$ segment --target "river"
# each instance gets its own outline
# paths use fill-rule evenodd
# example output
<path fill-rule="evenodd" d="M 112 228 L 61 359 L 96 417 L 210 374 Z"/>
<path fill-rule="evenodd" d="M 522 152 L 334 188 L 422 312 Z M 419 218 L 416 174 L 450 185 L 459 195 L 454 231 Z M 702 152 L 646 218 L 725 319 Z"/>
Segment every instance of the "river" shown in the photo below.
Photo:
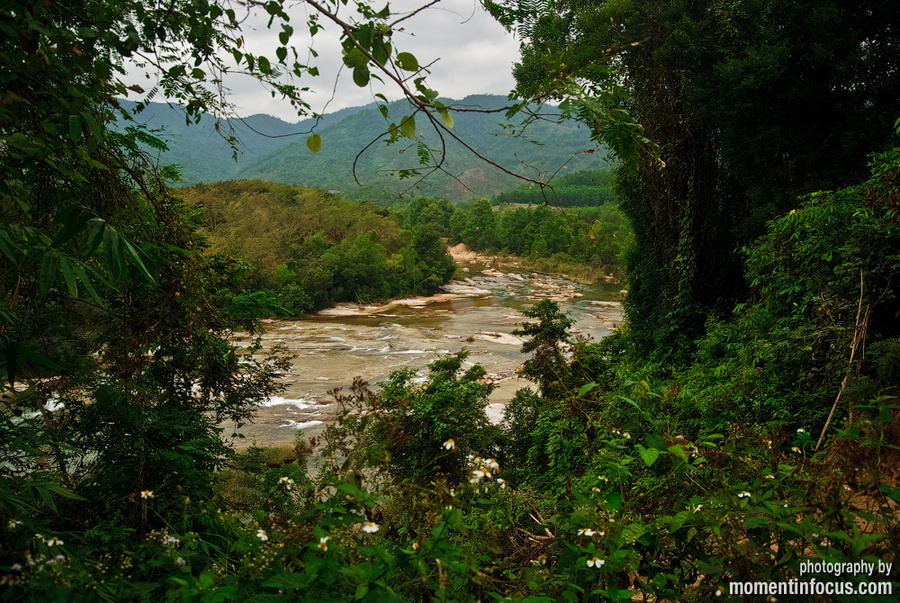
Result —
<path fill-rule="evenodd" d="M 610 333 L 621 321 L 621 286 L 613 283 L 583 285 L 534 273 L 517 272 L 515 268 L 492 269 L 477 260 L 458 264 L 469 274 L 467 280 L 449 283 L 444 294 L 431 298 L 400 300 L 381 306 L 360 306 L 343 304 L 303 320 L 264 320 L 263 348 L 282 345 L 294 356 L 291 369 L 281 377 L 286 389 L 281 395 L 261 402 L 254 421 L 239 428 L 244 437 L 233 442 L 238 449 L 252 445 L 277 446 L 293 444 L 298 428 L 308 435 L 315 435 L 334 417 L 333 398 L 327 393 L 334 388 L 348 388 L 357 375 L 369 382 L 372 387 L 397 369 L 412 369 L 421 380 L 427 373 L 426 365 L 439 357 L 454 354 L 464 347 L 471 351 L 466 365 L 481 364 L 497 387 L 492 394 L 488 411 L 492 419 L 499 422 L 504 404 L 510 400 L 518 388 L 531 386 L 530 382 L 517 376 L 516 370 L 527 357 L 520 353 L 521 340 L 510 334 L 526 320 L 522 312 L 545 296 L 555 300 L 575 322 L 571 333 L 596 340 Z M 236 428 L 232 425 L 224 425 L 226 437 Z"/>

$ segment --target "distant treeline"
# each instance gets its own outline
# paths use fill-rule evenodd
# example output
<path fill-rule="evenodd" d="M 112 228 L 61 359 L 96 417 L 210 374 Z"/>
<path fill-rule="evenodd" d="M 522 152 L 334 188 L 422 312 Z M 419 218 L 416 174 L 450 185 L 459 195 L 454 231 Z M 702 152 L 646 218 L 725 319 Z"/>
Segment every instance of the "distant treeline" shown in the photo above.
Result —
<path fill-rule="evenodd" d="M 366 302 L 408 295 L 429 294 L 451 278 L 456 267 L 437 231 L 425 225 L 400 226 L 398 216 L 368 203 L 351 202 L 317 189 L 254 180 L 221 182 L 184 188 L 180 192 L 188 202 L 202 211 L 205 234 L 210 245 L 206 253 L 222 278 L 217 294 L 219 304 L 237 318 L 250 318 L 276 314 L 300 315 L 341 301 Z"/>
<path fill-rule="evenodd" d="M 631 239 L 631 231 L 626 219 L 614 202 L 592 207 L 570 207 L 564 210 L 546 205 L 530 207 L 493 207 L 490 201 L 484 199 L 455 206 L 448 199 L 415 197 L 402 211 L 406 228 L 430 227 L 454 243 L 463 243 L 474 250 L 512 254 L 534 261 L 541 261 L 549 268 L 564 271 L 576 267 L 589 267 L 595 276 L 611 274 L 619 276 L 621 271 L 621 255 Z"/>
<path fill-rule="evenodd" d="M 524 185 L 493 197 L 494 205 L 515 204 L 537 205 L 546 204 L 562 207 L 575 207 L 598 206 L 615 201 L 614 182 L 613 171 L 606 169 L 601 170 L 589 170 L 572 173 L 554 180 L 551 188 L 541 189 L 534 185 Z"/>

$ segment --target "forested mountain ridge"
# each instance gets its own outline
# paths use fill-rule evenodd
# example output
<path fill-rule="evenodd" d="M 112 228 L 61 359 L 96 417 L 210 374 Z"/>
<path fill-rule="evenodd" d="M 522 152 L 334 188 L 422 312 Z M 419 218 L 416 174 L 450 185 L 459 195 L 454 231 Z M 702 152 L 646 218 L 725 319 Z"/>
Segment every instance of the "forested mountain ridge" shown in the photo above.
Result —
<path fill-rule="evenodd" d="M 346 197 L 358 198 L 373 186 L 409 195 L 443 196 L 456 200 L 491 196 L 516 186 L 516 179 L 485 163 L 452 139 L 448 139 L 445 171 L 433 173 L 420 183 L 418 178 L 397 180 L 396 169 L 420 167 L 416 142 L 405 138 L 393 145 L 375 144 L 360 156 L 356 172 L 363 189 L 354 183 L 353 161 L 369 142 L 382 138 L 388 126 L 375 106 L 346 108 L 324 116 L 318 121 L 311 119 L 292 124 L 271 116 L 259 114 L 240 119 L 222 120 L 218 133 L 213 118 L 205 115 L 198 124 L 186 125 L 183 106 L 151 103 L 137 117 L 137 122 L 162 131 L 156 135 L 167 143 L 169 149 L 158 153 L 160 165 L 180 165 L 183 185 L 234 179 L 256 179 L 336 190 Z M 520 138 L 498 124 L 504 121 L 504 113 L 461 113 L 456 116 L 453 132 L 473 148 L 515 173 L 538 179 L 605 166 L 605 153 L 591 141 L 587 129 L 574 122 L 559 122 L 557 109 L 549 106 L 543 109 L 549 120 L 539 120 L 526 129 Z M 457 106 L 496 109 L 509 105 L 507 98 L 494 95 L 473 95 L 459 101 L 445 101 Z M 306 135 L 311 129 L 321 135 L 324 144 L 316 155 L 305 144 Z M 438 137 L 424 129 L 424 123 L 419 129 L 427 145 L 440 150 Z M 390 113 L 400 115 L 404 108 L 405 100 L 389 104 Z M 227 138 L 237 137 L 237 161 Z M 120 101 L 125 108 L 133 108 L 134 104 Z"/>
<path fill-rule="evenodd" d="M 537 179 L 548 178 L 554 174 L 597 168 L 605 164 L 605 153 L 591 140 L 587 129 L 572 121 L 558 121 L 559 109 L 548 106 L 541 110 L 551 117 L 536 121 L 524 130 L 520 138 L 513 129 L 498 127 L 505 119 L 503 113 L 456 113 L 453 132 L 479 153 L 515 173 Z M 354 182 L 353 161 L 368 143 L 385 138 L 388 125 L 375 107 L 362 109 L 333 125 L 320 130 L 323 142 L 321 150 L 314 156 L 300 139 L 240 169 L 239 176 L 335 190 L 352 198 L 357 187 Z M 375 144 L 358 156 L 357 177 L 361 185 L 376 185 L 409 195 L 442 196 L 456 200 L 489 197 L 517 185 L 516 179 L 487 164 L 457 142 L 445 136 L 447 149 L 443 171 L 431 173 L 423 181 L 416 178 L 397 180 L 397 170 L 419 168 L 418 142 L 403 138 L 393 145 Z M 444 101 L 449 105 L 496 109 L 509 105 L 506 98 L 494 95 L 473 95 L 458 101 Z M 433 149 L 441 150 L 440 140 L 421 123 L 417 130 L 425 143 Z M 403 114 L 405 100 L 389 104 L 391 116 Z"/>
<path fill-rule="evenodd" d="M 144 109 L 135 115 L 135 122 L 152 130 L 169 148 L 164 151 L 152 151 L 161 165 L 179 165 L 183 185 L 232 179 L 242 167 L 272 153 L 296 140 L 313 127 L 325 128 L 342 120 L 362 108 L 356 107 L 339 110 L 324 116 L 320 119 L 307 119 L 293 124 L 267 114 L 256 114 L 241 118 L 221 119 L 217 131 L 215 118 L 204 114 L 197 123 L 187 123 L 184 106 L 162 103 L 146 103 Z M 138 104 L 119 98 L 118 103 L 126 110 L 133 111 Z M 232 147 L 228 137 L 234 137 L 236 145 Z"/>

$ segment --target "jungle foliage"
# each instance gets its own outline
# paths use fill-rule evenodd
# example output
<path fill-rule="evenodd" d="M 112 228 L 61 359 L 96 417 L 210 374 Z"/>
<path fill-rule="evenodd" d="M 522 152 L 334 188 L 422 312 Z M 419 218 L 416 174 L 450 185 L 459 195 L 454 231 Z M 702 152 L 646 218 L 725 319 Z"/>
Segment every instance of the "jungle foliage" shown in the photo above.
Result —
<path fill-rule="evenodd" d="M 585 123 L 626 161 L 619 171 L 619 196 L 634 229 L 636 246 L 628 258 L 629 290 L 628 307 L 633 339 L 643 353 L 678 362 L 686 360 L 708 317 L 725 317 L 735 302 L 746 300 L 748 289 L 742 276 L 740 249 L 763 233 L 765 222 L 797 206 L 798 195 L 845 187 L 865 178 L 868 153 L 885 150 L 891 146 L 900 79 L 896 33 L 900 24 L 900 6 L 876 0 L 852 7 L 843 2 L 746 0 L 732 2 L 664 0 L 637 2 L 592 2 L 577 0 L 488 3 L 499 19 L 525 36 L 521 63 L 516 68 L 517 92 L 523 99 L 558 99 L 562 110 Z"/>
<path fill-rule="evenodd" d="M 566 174 L 550 181 L 553 187 L 542 190 L 530 184 L 517 187 L 494 196 L 492 200 L 497 205 L 509 204 L 540 205 L 545 204 L 557 207 L 572 207 L 599 206 L 618 201 L 614 189 L 615 181 L 614 172 L 611 168 L 599 170 L 585 170 Z"/>
<path fill-rule="evenodd" d="M 571 274 L 587 274 L 598 280 L 610 274 L 620 278 L 623 273 L 623 255 L 630 245 L 633 237 L 628 221 L 616 203 L 585 207 L 558 208 L 542 204 L 532 207 L 511 207 L 500 205 L 496 212 L 488 200 L 479 200 L 467 205 L 461 205 L 449 219 L 448 232 L 452 243 L 461 242 L 476 250 L 509 254 L 528 260 L 535 268 Z"/>
<path fill-rule="evenodd" d="M 321 190 L 260 181 L 228 181 L 183 188 L 178 191 L 188 202 L 201 210 L 205 219 L 201 230 L 210 244 L 205 254 L 215 258 L 223 268 L 223 285 L 218 294 L 220 304 L 227 310 L 241 304 L 258 306 L 259 317 L 275 314 L 298 316 L 342 302 L 368 302 L 409 295 L 425 295 L 433 293 L 451 278 L 457 268 L 436 231 L 425 225 L 401 229 L 397 216 L 367 203 L 351 202 Z M 229 262 L 227 258 L 239 258 L 243 261 Z M 264 299 L 272 302 L 267 309 Z"/>
<path fill-rule="evenodd" d="M 240 352 L 229 340 L 236 328 L 258 331 L 258 312 L 284 301 L 261 290 L 229 290 L 246 270 L 224 255 L 206 256 L 201 227 L 220 229 L 241 220 L 226 207 L 206 215 L 174 194 L 139 145 L 163 145 L 140 127 L 115 128 L 122 59 L 138 52 L 159 59 L 163 94 L 187 101 L 188 118 L 221 106 L 214 84 L 223 67 L 220 50 L 303 108 L 300 91 L 273 80 L 276 69 L 312 70 L 287 61 L 292 27 L 279 1 L 237 5 L 265 11 L 280 30 L 275 60 L 244 53 L 233 6 L 202 2 L 139 3 L 92 0 L 63 4 L 52 1 L 0 7 L 0 174 L 0 343 L 5 370 L 0 415 L 0 599 L 20 601 L 531 601 L 741 601 L 733 582 L 828 584 L 839 592 L 778 593 L 781 601 L 894 601 L 896 592 L 860 595 L 861 583 L 899 588 L 896 568 L 873 574 L 800 573 L 805 561 L 896 563 L 899 544 L 900 303 L 895 293 L 900 257 L 900 151 L 888 149 L 896 105 L 897 5 L 887 2 L 681 2 L 519 2 L 489 7 L 526 37 L 519 91 L 530 98 L 562 98 L 562 111 L 585 122 L 624 159 L 617 188 L 636 235 L 628 266 L 628 327 L 596 343 L 572 338 L 568 317 L 544 300 L 527 312 L 524 374 L 537 386 L 519 390 L 498 427 L 486 419 L 490 385 L 462 353 L 433 362 L 423 382 L 401 370 L 372 391 L 361 381 L 334 396 L 342 412 L 321 438 L 278 451 L 255 448 L 236 456 L 221 438 L 220 421 L 248 419 L 256 401 L 278 392 L 277 373 L 289 359 L 279 352 L 260 359 L 258 343 Z M 314 268 L 287 262 L 315 260 L 364 292 L 378 288 L 355 268 L 385 266 L 405 248 L 440 265 L 445 251 L 437 236 L 450 229 L 495 249 L 502 240 L 502 220 L 486 200 L 459 214 L 438 198 L 411 203 L 404 230 L 372 207 L 350 206 L 318 192 L 247 181 L 221 186 L 226 200 L 272 191 L 259 221 L 286 219 L 297 203 L 335 210 L 342 240 L 317 227 L 259 252 L 259 260 L 292 285 Z M 421 73 L 416 57 L 393 48 L 390 13 L 357 2 L 353 24 L 311 0 L 306 5 L 341 29 L 345 63 L 361 86 L 376 74 Z M 417 117 L 452 122 L 436 94 L 416 78 L 412 99 Z M 563 223 L 548 207 L 518 215 L 541 224 L 530 250 Z M 412 139 L 407 114 L 391 137 Z M 318 15 L 305 24 L 318 32 Z"/>

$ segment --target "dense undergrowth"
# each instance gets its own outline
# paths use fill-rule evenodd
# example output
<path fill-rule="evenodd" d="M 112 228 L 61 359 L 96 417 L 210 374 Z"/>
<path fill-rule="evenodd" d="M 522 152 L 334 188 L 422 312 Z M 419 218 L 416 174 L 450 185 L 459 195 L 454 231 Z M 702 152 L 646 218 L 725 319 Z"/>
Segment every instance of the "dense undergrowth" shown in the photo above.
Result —
<path fill-rule="evenodd" d="M 489 424 L 484 412 L 491 387 L 480 382 L 481 368 L 462 370 L 465 352 L 434 362 L 423 385 L 401 370 L 373 392 L 363 382 L 335 395 L 344 412 L 322 437 L 281 452 L 256 449 L 228 458 L 227 467 L 215 472 L 193 467 L 189 484 L 175 471 L 116 490 L 112 475 L 84 473 L 71 489 L 60 483 L 51 438 L 37 443 L 5 438 L 4 457 L 26 449 L 46 472 L 27 476 L 4 471 L 1 490 L 3 600 L 360 601 L 595 601 L 617 600 L 714 601 L 766 600 L 764 596 L 742 598 L 732 583 L 784 581 L 812 594 L 777 593 L 778 601 L 894 601 L 897 594 L 862 596 L 855 589 L 865 582 L 897 589 L 896 552 L 900 544 L 897 403 L 900 368 L 900 328 L 894 282 L 900 261 L 897 215 L 900 192 L 900 151 L 875 158 L 871 179 L 856 187 L 809 196 L 800 208 L 770 223 L 767 234 L 745 250 L 746 270 L 755 292 L 729 319 L 709 323 L 690 363 L 678 368 L 649 364 L 633 353 L 627 329 L 596 343 L 571 339 L 568 320 L 547 299 L 528 311 L 525 373 L 538 387 L 518 391 L 499 426 Z M 872 571 L 803 571 L 809 561 L 874 564 Z M 6 414 L 7 434 L 16 434 L 11 422 L 26 420 Z M 187 454 L 189 442 L 169 454 Z"/>

